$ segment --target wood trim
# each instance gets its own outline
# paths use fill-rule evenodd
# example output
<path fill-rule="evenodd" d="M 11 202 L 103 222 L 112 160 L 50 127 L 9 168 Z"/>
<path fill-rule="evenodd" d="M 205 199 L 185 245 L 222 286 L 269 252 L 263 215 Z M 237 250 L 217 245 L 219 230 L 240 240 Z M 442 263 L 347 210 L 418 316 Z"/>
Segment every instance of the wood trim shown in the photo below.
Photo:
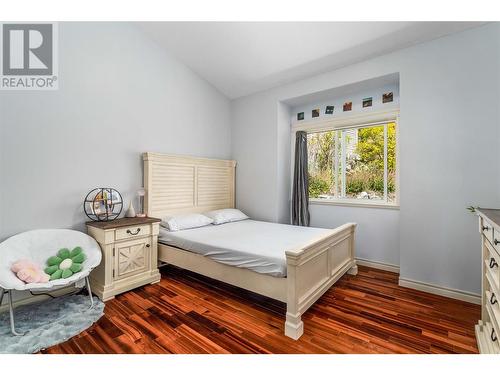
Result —
<path fill-rule="evenodd" d="M 388 203 L 384 202 L 380 203 L 367 202 L 363 200 L 335 199 L 326 199 L 310 198 L 309 203 L 311 205 L 325 205 L 353 207 L 366 208 L 375 208 L 386 209 L 399 210 L 400 208 L 399 204 Z"/>
<path fill-rule="evenodd" d="M 399 284 L 400 286 L 438 295 L 455 299 L 480 305 L 481 303 L 481 296 L 477 294 L 472 293 L 450 288 L 448 288 L 431 284 L 400 277 L 399 280 Z"/>
<path fill-rule="evenodd" d="M 355 258 L 358 265 L 377 269 L 396 273 L 400 274 L 400 267 L 401 266 L 392 264 L 376 261 L 359 258 Z"/>

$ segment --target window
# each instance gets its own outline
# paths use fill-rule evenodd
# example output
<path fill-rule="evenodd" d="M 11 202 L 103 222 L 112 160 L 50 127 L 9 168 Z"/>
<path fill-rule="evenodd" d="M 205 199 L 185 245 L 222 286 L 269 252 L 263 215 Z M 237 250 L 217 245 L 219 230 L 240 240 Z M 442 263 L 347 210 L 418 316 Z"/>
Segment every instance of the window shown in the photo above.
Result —
<path fill-rule="evenodd" d="M 308 133 L 309 197 L 316 200 L 324 200 L 363 203 L 397 204 L 396 161 L 396 122 L 385 122 L 367 125 L 360 125 L 334 130 L 326 130 Z"/>

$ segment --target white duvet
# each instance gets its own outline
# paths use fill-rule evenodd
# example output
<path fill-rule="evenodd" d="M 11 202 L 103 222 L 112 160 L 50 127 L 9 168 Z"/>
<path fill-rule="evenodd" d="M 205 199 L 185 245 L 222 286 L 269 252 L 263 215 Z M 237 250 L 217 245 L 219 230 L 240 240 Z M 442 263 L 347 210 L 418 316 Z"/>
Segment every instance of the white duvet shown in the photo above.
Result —
<path fill-rule="evenodd" d="M 215 261 L 229 265 L 248 269 L 276 277 L 286 277 L 286 251 L 299 248 L 325 234 L 329 232 L 329 229 L 325 229 L 295 226 L 251 220 L 242 221 L 172 232 L 160 227 L 159 242 L 203 255 L 208 257 Z"/>

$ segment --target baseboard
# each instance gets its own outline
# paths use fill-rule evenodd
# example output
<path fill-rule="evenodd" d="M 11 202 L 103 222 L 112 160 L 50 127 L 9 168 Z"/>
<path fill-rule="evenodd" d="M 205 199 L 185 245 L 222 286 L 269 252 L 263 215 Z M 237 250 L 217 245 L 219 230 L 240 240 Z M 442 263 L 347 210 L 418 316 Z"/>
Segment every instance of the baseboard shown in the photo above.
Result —
<path fill-rule="evenodd" d="M 13 302 L 14 307 L 22 306 L 27 304 L 38 303 L 48 299 L 52 297 L 45 295 L 40 295 L 32 296 L 30 295 L 20 299 Z M 49 292 L 51 295 L 57 297 L 74 292 L 81 288 L 76 288 L 72 285 L 70 286 L 54 290 Z M 3 299 L 3 303 L 0 306 L 0 312 L 8 310 L 7 297 L 6 294 Z M 14 299 L 16 293 L 14 291 Z"/>
<path fill-rule="evenodd" d="M 366 259 L 356 258 L 356 263 L 359 265 L 378 269 L 392 272 L 397 273 L 399 274 L 400 270 L 400 266 L 381 262 L 368 260 Z"/>
<path fill-rule="evenodd" d="M 403 287 L 414 289 L 425 292 L 455 299 L 476 304 L 481 304 L 481 295 L 476 294 L 455 289 L 448 288 L 431 284 L 413 280 L 399 277 L 399 285 Z"/>

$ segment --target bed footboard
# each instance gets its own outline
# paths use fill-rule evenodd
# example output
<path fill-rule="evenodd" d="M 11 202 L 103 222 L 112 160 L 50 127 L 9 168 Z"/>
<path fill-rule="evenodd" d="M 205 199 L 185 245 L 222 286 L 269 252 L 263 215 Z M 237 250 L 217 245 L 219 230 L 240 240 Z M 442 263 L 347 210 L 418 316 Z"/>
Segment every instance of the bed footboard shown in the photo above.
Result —
<path fill-rule="evenodd" d="M 303 323 L 301 319 L 302 314 L 334 284 L 339 278 L 347 272 L 351 274 L 357 274 L 357 266 L 354 257 L 354 241 L 355 223 L 348 223 L 334 229 L 328 234 L 317 239 L 300 249 L 286 251 L 287 265 L 287 308 L 285 328 L 285 335 L 296 340 L 303 334 Z"/>

